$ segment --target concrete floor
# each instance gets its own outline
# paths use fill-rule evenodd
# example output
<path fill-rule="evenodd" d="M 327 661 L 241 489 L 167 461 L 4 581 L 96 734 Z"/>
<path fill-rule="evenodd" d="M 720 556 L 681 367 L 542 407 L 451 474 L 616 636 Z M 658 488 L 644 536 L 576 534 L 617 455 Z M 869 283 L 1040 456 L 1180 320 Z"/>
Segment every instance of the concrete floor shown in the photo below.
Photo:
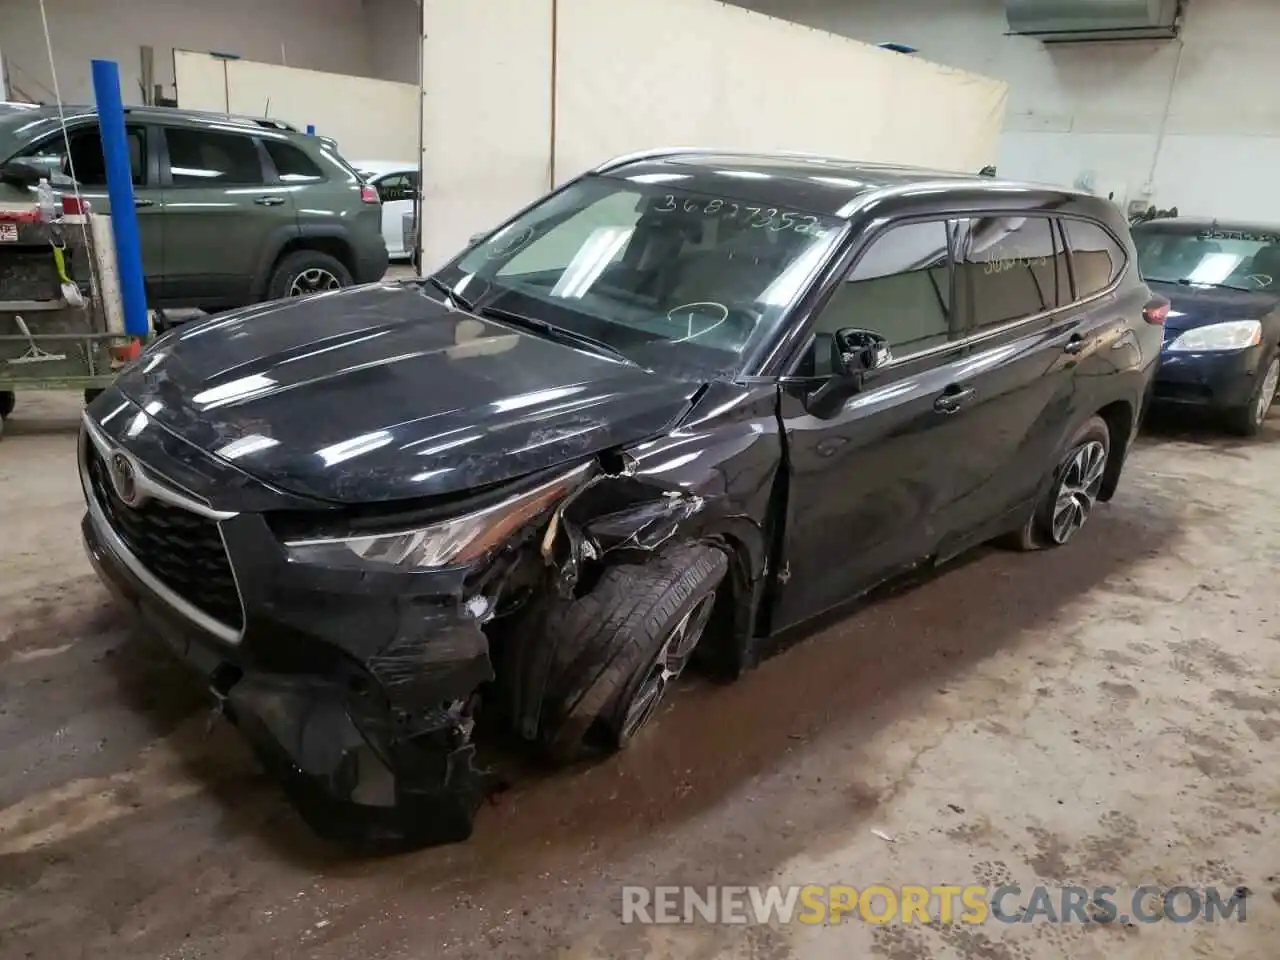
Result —
<path fill-rule="evenodd" d="M 378 861 L 354 861 L 313 841 L 225 724 L 207 734 L 202 693 L 108 602 L 80 552 L 80 495 L 73 467 L 74 397 L 23 395 L 0 450 L 0 519 L 0 956 L 23 958 L 420 958 L 424 957 L 833 958 L 1024 960 L 1031 958 L 1275 957 L 1280 925 L 1280 622 L 1274 581 L 1280 533 L 1273 497 L 1280 468 L 1280 428 L 1253 444 L 1175 433 L 1142 442 L 1120 492 L 1068 550 L 1026 556 L 985 550 L 919 587 L 880 601 L 779 656 L 733 687 L 689 684 L 628 754 L 586 769 L 522 781 L 482 811 L 471 843 Z M 858 921 L 830 927 L 624 926 L 618 922 L 621 883 L 1035 884 L 1248 886 L 1248 922 L 1118 927 L 986 924 L 980 927 L 875 926 Z"/>

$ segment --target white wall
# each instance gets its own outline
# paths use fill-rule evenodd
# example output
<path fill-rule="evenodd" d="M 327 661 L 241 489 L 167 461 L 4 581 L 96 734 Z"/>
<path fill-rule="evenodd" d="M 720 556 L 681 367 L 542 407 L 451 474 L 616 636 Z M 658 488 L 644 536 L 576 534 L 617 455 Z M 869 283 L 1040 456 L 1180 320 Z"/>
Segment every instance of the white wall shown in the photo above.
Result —
<path fill-rule="evenodd" d="M 386 76 L 383 58 L 371 56 L 363 0 L 45 0 L 63 99 L 71 104 L 92 102 L 90 59 L 114 59 L 120 66 L 125 103 L 141 103 L 139 47 L 149 45 L 155 47 L 155 82 L 165 84 L 166 96 L 173 96 L 173 48 L 230 53 L 249 59 L 339 73 L 416 81 L 416 63 L 406 78 Z M 33 99 L 53 101 L 53 90 L 38 0 L 0 0 L 0 44 L 9 72 L 10 83 Z M 405 30 L 411 44 L 416 33 L 416 14 L 406 18 Z"/>
<path fill-rule="evenodd" d="M 1149 187 L 1152 203 L 1178 206 L 1181 212 L 1280 220 L 1280 193 L 1275 186 L 1280 157 L 1280 8 L 1278 0 L 1191 0 L 1181 42 L 1123 42 L 1047 45 L 1030 38 L 1007 36 L 1003 0 L 738 0 L 742 5 L 872 42 L 897 41 L 919 48 L 920 56 L 1008 81 L 1010 97 L 999 165 L 1001 175 L 1069 184 L 1091 173 L 1099 193 L 1115 191 L 1118 199 L 1143 199 Z"/>

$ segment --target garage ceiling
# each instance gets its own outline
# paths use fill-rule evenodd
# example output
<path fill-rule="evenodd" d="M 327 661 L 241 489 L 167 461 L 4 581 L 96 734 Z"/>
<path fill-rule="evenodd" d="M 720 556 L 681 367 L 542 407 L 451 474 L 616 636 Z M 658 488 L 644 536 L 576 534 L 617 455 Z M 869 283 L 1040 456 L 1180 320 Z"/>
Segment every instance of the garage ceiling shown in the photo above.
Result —
<path fill-rule="evenodd" d="M 1006 17 L 1012 33 L 1035 37 L 1045 42 L 1074 42 L 1096 40 L 1138 39 L 1171 39 L 1177 36 L 1180 22 L 1180 0 L 1005 0 Z"/>

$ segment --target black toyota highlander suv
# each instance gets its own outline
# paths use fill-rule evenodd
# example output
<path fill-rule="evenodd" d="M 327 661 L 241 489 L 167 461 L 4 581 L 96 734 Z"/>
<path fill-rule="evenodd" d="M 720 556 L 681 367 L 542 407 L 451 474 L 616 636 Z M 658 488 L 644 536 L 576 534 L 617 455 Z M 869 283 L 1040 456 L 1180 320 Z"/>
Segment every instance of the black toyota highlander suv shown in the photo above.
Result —
<path fill-rule="evenodd" d="M 999 537 L 1024 550 L 1066 544 L 1116 487 L 1146 399 L 1168 307 L 1138 278 L 1128 225 L 1112 204 L 1070 192 L 971 176 L 804 157 L 671 150 L 619 159 L 570 182 L 486 235 L 433 275 L 251 307 L 172 332 L 154 342 L 85 413 L 79 459 L 87 506 L 82 532 L 96 569 L 194 667 L 318 832 L 345 840 L 419 844 L 465 838 L 488 780 L 471 740 L 479 710 L 562 761 L 626 745 L 690 661 L 729 678 L 755 663 L 762 642 L 901 573 Z"/>

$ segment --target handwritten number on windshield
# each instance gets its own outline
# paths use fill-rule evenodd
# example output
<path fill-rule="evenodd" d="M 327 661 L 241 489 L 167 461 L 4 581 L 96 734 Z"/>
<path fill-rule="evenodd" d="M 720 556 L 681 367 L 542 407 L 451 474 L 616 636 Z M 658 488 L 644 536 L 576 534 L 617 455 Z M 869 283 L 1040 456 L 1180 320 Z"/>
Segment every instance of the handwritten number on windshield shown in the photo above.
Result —
<path fill-rule="evenodd" d="M 728 219 L 738 219 L 740 214 L 745 218 L 745 226 L 752 229 L 768 229 L 774 232 L 794 231 L 802 235 L 821 236 L 826 232 L 820 227 L 816 216 L 757 206 L 741 206 L 736 202 L 721 198 L 703 200 L 690 198 L 680 201 L 673 195 L 663 195 L 660 202 L 653 207 L 654 212 L 668 213 L 680 210 L 687 214 L 700 214 L 709 217 L 722 217 Z"/>

